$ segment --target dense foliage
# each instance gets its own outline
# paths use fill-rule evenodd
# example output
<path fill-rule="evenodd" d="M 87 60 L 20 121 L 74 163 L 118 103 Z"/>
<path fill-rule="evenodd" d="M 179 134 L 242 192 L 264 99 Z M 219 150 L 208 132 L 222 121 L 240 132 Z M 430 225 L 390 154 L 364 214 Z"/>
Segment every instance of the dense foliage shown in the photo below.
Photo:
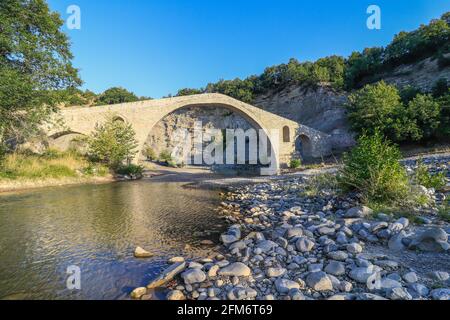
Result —
<path fill-rule="evenodd" d="M 107 105 L 124 103 L 131 102 L 135 102 L 139 100 L 139 98 L 133 93 L 123 88 L 119 87 L 114 87 L 109 89 L 108 89 L 101 94 L 96 100 L 96 104 L 99 105 Z"/>
<path fill-rule="evenodd" d="M 125 162 L 131 162 L 137 152 L 136 149 L 138 144 L 135 138 L 135 133 L 131 125 L 121 121 L 115 121 L 114 117 L 110 117 L 105 123 L 96 125 L 94 132 L 89 136 L 87 140 L 89 148 L 88 154 L 91 159 L 105 164 L 114 170 L 116 170 L 122 166 Z"/>
<path fill-rule="evenodd" d="M 382 81 L 372 85 L 367 85 L 349 96 L 349 102 L 347 106 L 348 116 L 353 130 L 359 134 L 366 132 L 370 134 L 378 131 L 393 141 L 399 142 L 412 141 L 425 141 L 441 135 L 444 129 L 449 126 L 448 118 L 444 116 L 446 108 L 445 95 L 440 97 L 435 97 L 430 94 L 423 94 L 418 90 L 407 88 L 401 92 L 394 86 Z"/>
<path fill-rule="evenodd" d="M 44 0 L 1 0 L 0 6 L 0 146 L 10 148 L 36 132 L 41 124 L 55 109 L 61 98 L 55 91 L 79 86 L 81 82 L 77 75 L 77 71 L 71 64 L 72 57 L 67 36 L 60 29 L 64 22 L 58 14 L 50 11 L 48 6 Z"/>

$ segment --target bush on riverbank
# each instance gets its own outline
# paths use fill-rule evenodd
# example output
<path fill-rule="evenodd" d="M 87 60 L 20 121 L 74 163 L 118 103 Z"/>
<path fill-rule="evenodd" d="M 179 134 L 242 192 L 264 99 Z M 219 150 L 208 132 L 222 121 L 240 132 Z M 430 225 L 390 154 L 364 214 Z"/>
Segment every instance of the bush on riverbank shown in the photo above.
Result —
<path fill-rule="evenodd" d="M 399 149 L 383 138 L 379 131 L 372 135 L 368 135 L 364 134 L 359 138 L 357 146 L 350 152 L 344 156 L 344 167 L 339 171 L 338 180 L 340 185 L 344 191 L 356 191 L 361 193 L 365 202 L 369 202 L 393 204 L 401 202 L 408 198 L 411 188 L 406 170 L 400 163 L 401 155 Z"/>
<path fill-rule="evenodd" d="M 94 131 L 87 139 L 88 147 L 89 145 L 88 156 L 92 161 L 101 163 L 106 165 L 115 171 L 122 166 L 125 162 L 130 163 L 136 154 L 137 153 L 136 149 L 138 144 L 135 138 L 135 133 L 131 125 L 124 122 L 116 120 L 112 115 L 105 123 L 97 125 Z"/>
<path fill-rule="evenodd" d="M 115 173 L 121 175 L 126 175 L 136 177 L 142 177 L 143 172 L 144 168 L 143 167 L 139 165 L 130 164 L 128 165 L 123 165 L 116 169 Z"/>
<path fill-rule="evenodd" d="M 81 156 L 73 152 L 58 152 L 51 150 L 41 155 L 28 154 L 20 153 L 8 154 L 0 166 L 0 180 L 4 179 L 11 180 L 26 179 L 33 180 L 51 178 L 69 178 L 99 176 L 106 176 L 109 170 L 103 165 L 91 163 Z"/>

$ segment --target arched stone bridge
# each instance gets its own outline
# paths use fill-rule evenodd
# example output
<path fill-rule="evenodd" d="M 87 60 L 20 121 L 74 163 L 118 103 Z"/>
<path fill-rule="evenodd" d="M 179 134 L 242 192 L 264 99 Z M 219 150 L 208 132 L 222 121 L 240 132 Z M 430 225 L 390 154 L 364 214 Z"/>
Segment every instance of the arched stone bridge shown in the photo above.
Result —
<path fill-rule="evenodd" d="M 256 129 L 263 129 L 271 141 L 271 145 L 278 146 L 277 150 L 271 149 L 275 154 L 275 166 L 276 170 L 282 165 L 287 164 L 293 156 L 298 155 L 296 151 L 296 143 L 298 150 L 299 140 L 302 147 L 304 157 L 320 157 L 330 153 L 329 135 L 302 125 L 246 103 L 237 100 L 225 95 L 215 94 L 204 94 L 118 104 L 114 105 L 90 107 L 75 107 L 63 109 L 58 115 L 63 121 L 57 125 L 53 125 L 46 131 L 51 138 L 59 138 L 67 134 L 76 134 L 87 135 L 93 131 L 96 124 L 103 121 L 112 114 L 122 119 L 133 126 L 139 146 L 138 155 L 141 155 L 146 141 L 153 127 L 166 116 L 179 109 L 189 107 L 213 106 L 226 108 L 242 116 Z M 278 138 L 271 137 L 270 132 L 274 129 L 279 130 Z"/>

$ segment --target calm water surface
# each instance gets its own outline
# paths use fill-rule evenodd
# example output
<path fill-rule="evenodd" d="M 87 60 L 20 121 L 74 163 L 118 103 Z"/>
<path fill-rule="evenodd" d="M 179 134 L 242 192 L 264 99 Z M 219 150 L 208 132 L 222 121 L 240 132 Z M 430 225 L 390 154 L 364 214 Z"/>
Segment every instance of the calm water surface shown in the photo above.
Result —
<path fill-rule="evenodd" d="M 145 285 L 164 268 L 167 257 L 180 254 L 199 255 L 204 253 L 198 242 L 204 238 L 217 238 L 223 222 L 214 210 L 219 201 L 218 191 L 213 191 L 183 188 L 181 183 L 167 182 L 144 181 L 54 188 L 11 195 L 0 195 L 0 298 L 7 299 L 125 299 L 134 287 Z M 66 288 L 67 266 L 75 265 L 81 267 L 81 290 L 70 291 Z M 156 254 L 153 258 L 140 260 L 133 257 L 133 252 L 137 244 Z M 193 249 L 184 249 L 188 243 Z M 212 236 L 203 235 L 210 231 Z"/>

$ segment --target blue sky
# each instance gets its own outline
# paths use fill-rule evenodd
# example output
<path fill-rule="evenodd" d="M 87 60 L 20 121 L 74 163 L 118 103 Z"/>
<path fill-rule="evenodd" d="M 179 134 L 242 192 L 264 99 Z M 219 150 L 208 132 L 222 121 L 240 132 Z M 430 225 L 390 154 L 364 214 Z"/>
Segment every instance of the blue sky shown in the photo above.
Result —
<path fill-rule="evenodd" d="M 49 0 L 50 7 L 60 13 L 64 19 L 68 17 L 66 7 L 75 4 L 81 8 L 81 30 L 63 29 L 71 38 L 75 66 L 81 70 L 81 76 L 85 83 L 84 87 L 98 93 L 112 86 L 122 86 L 138 94 L 158 98 L 186 87 L 198 88 L 221 79 L 243 78 L 263 72 L 265 67 L 286 62 L 293 56 L 301 61 L 314 60 L 332 54 L 347 56 L 353 51 L 359 51 L 366 47 L 386 45 L 397 32 L 412 30 L 450 10 L 450 0 L 347 0 L 343 1 L 319 0 L 99 0 Z M 380 5 L 382 16 L 382 30 L 369 30 L 366 26 L 366 8 L 372 4 Z"/>

